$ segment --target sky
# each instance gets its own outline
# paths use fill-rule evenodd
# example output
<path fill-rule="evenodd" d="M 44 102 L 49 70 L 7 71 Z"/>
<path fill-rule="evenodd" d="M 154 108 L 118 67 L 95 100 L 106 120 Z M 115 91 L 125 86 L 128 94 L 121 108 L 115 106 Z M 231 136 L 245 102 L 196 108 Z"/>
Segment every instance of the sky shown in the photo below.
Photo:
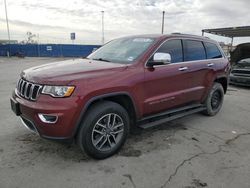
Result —
<path fill-rule="evenodd" d="M 162 11 L 165 11 L 165 20 L 164 33 L 171 33 L 176 32 L 201 35 L 201 30 L 205 28 L 214 28 L 250 25 L 250 13 L 249 15 L 250 4 L 249 0 L 229 0 L 225 1 L 211 0 L 6 0 L 7 6 L 11 39 L 21 41 L 26 38 L 26 33 L 29 31 L 38 36 L 37 39 L 41 43 L 73 43 L 70 39 L 70 33 L 75 31 L 76 35 L 75 43 L 80 44 L 101 44 L 102 38 L 102 22 L 101 11 L 104 11 L 104 24 L 105 42 L 123 36 L 139 34 L 154 34 L 161 33 Z M 0 0 L 0 39 L 7 39 L 7 30 L 4 4 L 4 0 Z M 207 36 L 218 41 L 229 43 L 232 39 L 207 34 Z M 250 38 L 237 38 L 234 43 L 250 42 Z"/>

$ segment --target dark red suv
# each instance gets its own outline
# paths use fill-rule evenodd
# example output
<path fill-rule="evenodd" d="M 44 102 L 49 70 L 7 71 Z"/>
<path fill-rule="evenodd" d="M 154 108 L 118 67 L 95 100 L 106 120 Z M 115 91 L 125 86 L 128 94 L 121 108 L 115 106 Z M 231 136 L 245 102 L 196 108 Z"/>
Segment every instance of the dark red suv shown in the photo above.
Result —
<path fill-rule="evenodd" d="M 112 155 L 118 151 L 124 143 L 130 130 L 136 127 L 147 128 L 193 113 L 202 112 L 208 115 L 214 115 L 221 109 L 224 94 L 227 89 L 230 66 L 218 43 L 207 38 L 191 35 L 173 34 L 171 35 L 145 35 L 125 37 L 111 41 L 84 59 L 78 59 L 48 64 L 28 69 L 23 71 L 11 98 L 11 106 L 13 110 L 21 119 L 24 125 L 44 138 L 60 140 L 76 140 L 82 150 L 91 156 L 98 159 L 105 158 Z"/>

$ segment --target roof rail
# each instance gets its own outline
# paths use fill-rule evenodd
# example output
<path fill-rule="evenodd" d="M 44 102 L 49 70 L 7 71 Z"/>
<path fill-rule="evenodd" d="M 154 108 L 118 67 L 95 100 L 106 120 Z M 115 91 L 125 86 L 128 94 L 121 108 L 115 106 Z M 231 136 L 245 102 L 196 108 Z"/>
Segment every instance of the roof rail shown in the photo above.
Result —
<path fill-rule="evenodd" d="M 209 37 L 205 36 L 196 35 L 192 34 L 188 34 L 177 32 L 172 33 L 170 34 L 177 35 L 181 35 L 192 36 L 204 38 L 211 39 Z"/>

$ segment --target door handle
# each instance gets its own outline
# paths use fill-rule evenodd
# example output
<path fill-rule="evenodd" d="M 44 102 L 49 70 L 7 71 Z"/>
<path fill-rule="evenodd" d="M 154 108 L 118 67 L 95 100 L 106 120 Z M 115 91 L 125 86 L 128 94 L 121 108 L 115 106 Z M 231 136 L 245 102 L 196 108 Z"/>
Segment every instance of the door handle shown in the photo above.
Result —
<path fill-rule="evenodd" d="M 177 70 L 182 71 L 188 70 L 188 67 L 181 67 Z"/>
<path fill-rule="evenodd" d="M 207 66 L 210 67 L 214 66 L 214 63 L 208 63 Z"/>

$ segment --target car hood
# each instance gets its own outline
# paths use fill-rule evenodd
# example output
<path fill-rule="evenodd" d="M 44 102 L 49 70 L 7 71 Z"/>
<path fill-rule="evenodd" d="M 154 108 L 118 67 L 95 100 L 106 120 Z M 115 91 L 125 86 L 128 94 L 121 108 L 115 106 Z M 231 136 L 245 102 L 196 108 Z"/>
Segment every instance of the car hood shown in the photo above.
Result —
<path fill-rule="evenodd" d="M 250 63 L 239 63 L 241 64 L 237 63 L 233 65 L 232 69 L 250 69 Z"/>
<path fill-rule="evenodd" d="M 71 60 L 56 62 L 34 67 L 25 70 L 21 73 L 21 77 L 31 82 L 43 84 L 56 84 L 56 85 L 64 83 L 64 84 L 68 84 L 73 81 L 79 79 L 95 77 L 102 76 L 112 73 L 122 71 L 127 67 L 127 65 L 115 63 L 99 61 L 95 61 L 87 59 L 75 59 Z"/>
<path fill-rule="evenodd" d="M 242 43 L 244 44 L 240 44 L 231 52 L 230 53 L 230 59 L 231 63 L 235 63 L 243 59 L 250 58 L 250 43 Z"/>

